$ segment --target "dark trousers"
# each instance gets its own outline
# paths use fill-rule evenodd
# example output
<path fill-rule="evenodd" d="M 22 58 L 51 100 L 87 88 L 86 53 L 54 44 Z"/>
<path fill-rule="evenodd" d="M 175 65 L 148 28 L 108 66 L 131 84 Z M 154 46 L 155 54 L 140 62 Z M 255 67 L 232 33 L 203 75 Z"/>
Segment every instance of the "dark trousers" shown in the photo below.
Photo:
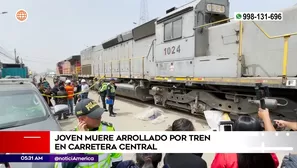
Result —
<path fill-rule="evenodd" d="M 60 112 L 57 114 L 55 115 L 58 115 L 58 120 L 61 120 L 63 115 L 63 119 L 67 119 L 68 117 L 68 113 L 66 112 L 62 112 L 64 111 Z"/>
<path fill-rule="evenodd" d="M 45 100 L 49 107 L 53 107 L 51 100 L 51 97 L 47 97 L 51 95 L 49 95 L 47 96 L 43 96 Z"/>
<path fill-rule="evenodd" d="M 106 106 L 106 99 L 105 101 L 106 97 L 105 95 L 100 95 L 102 103 L 103 108 L 106 109 L 107 109 Z"/>
<path fill-rule="evenodd" d="M 55 103 L 56 106 L 57 103 L 57 98 L 53 98 L 53 99 Z M 55 94 L 55 96 L 56 96 L 56 95 Z"/>
<path fill-rule="evenodd" d="M 115 99 L 115 97 L 110 97 L 111 100 L 112 98 L 113 103 L 111 105 L 110 103 L 108 109 L 110 114 L 114 114 L 113 108 Z"/>
<path fill-rule="evenodd" d="M 78 102 L 79 95 L 75 95 L 74 98 L 74 103 L 76 106 L 77 100 Z"/>
<path fill-rule="evenodd" d="M 88 97 L 88 92 L 83 93 L 81 95 L 81 99 L 87 99 Z"/>

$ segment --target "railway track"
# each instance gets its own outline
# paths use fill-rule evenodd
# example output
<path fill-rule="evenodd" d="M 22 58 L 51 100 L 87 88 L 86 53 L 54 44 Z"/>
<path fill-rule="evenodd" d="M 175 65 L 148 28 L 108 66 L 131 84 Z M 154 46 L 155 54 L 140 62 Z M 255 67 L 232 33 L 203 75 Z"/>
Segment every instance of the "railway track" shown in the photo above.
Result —
<path fill-rule="evenodd" d="M 198 122 L 205 124 L 207 124 L 206 120 L 204 116 L 204 114 L 198 115 L 192 115 L 189 111 L 182 109 L 171 108 L 169 105 L 168 108 L 166 108 L 162 106 L 155 105 L 153 100 L 151 101 L 143 102 L 139 100 L 130 98 L 123 96 L 117 95 L 117 99 L 137 106 L 144 106 L 156 108 L 162 109 L 165 113 L 173 113 L 181 115 L 185 115 L 189 117 L 194 117 L 197 121 Z M 98 92 L 93 90 L 92 92 L 97 92 L 95 93 L 97 94 L 99 98 Z"/>

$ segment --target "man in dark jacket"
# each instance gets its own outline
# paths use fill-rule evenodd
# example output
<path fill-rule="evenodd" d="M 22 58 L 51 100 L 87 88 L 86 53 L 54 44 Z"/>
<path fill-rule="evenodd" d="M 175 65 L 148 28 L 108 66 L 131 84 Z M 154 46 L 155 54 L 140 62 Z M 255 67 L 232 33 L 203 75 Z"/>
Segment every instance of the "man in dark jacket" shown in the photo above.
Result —
<path fill-rule="evenodd" d="M 63 104 L 67 105 L 67 93 L 64 87 L 65 86 L 60 86 L 58 93 L 57 91 L 57 96 L 58 96 L 56 104 L 59 105 L 59 104 Z M 61 120 L 62 119 L 62 115 L 63 115 L 63 119 L 67 119 L 68 118 L 67 115 L 69 115 L 65 113 L 61 114 L 62 113 L 58 114 L 58 120 Z"/>
<path fill-rule="evenodd" d="M 75 83 L 74 81 L 74 87 L 76 88 L 74 92 L 75 93 L 74 100 L 74 101 L 75 106 L 77 102 L 80 97 L 80 95 L 76 93 L 82 92 L 81 91 L 81 86 L 77 80 Z"/>
<path fill-rule="evenodd" d="M 38 88 L 44 99 L 50 108 L 51 107 L 53 106 L 51 102 L 51 91 L 47 88 L 45 88 L 43 84 L 39 84 L 39 88 Z"/>
<path fill-rule="evenodd" d="M 51 90 L 51 91 L 55 97 L 56 95 L 57 97 L 57 93 L 59 90 L 59 84 L 57 80 L 54 84 L 54 86 Z M 54 97 L 55 104 L 57 104 L 57 98 Z"/>

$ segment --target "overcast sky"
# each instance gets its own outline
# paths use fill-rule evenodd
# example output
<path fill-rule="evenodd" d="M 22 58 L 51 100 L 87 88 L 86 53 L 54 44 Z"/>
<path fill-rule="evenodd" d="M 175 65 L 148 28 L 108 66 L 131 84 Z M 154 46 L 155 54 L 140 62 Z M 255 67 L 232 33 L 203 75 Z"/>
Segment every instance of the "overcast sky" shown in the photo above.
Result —
<path fill-rule="evenodd" d="M 55 70 L 55 63 L 78 53 L 86 47 L 99 44 L 103 41 L 109 39 L 122 32 L 130 30 L 135 26 L 132 22 L 138 22 L 140 14 L 140 0 L 0 0 L 0 12 L 7 11 L 8 13 L 4 15 L 0 15 L 0 52 L 5 52 L 13 57 L 13 49 L 16 48 L 18 54 L 31 69 L 38 72 L 45 71 L 47 68 Z M 267 12 L 289 7 L 297 3 L 297 0 L 230 0 L 231 8 L 230 14 L 232 18 L 234 12 Z M 149 18 L 152 19 L 156 17 L 164 15 L 166 10 L 174 6 L 178 7 L 192 0 L 148 0 L 148 4 Z M 15 18 L 15 14 L 18 9 L 25 9 L 29 16 L 27 21 L 23 23 L 19 23 Z M 3 63 L 11 61 L 0 54 L 0 59 Z"/>

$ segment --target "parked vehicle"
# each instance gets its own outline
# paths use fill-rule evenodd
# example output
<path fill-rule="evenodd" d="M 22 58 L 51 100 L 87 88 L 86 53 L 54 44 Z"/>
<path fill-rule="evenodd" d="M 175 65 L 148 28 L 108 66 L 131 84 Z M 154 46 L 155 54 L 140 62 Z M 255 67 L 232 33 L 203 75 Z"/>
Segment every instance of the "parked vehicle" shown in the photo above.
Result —
<path fill-rule="evenodd" d="M 18 76 L 22 78 L 28 78 L 29 76 L 28 68 L 23 64 L 5 64 L 1 63 L 0 70 L 1 68 L 1 78 L 4 78 L 8 76 Z"/>
<path fill-rule="evenodd" d="M 60 125 L 55 118 L 53 113 L 46 103 L 36 87 L 32 83 L 31 79 L 25 79 L 20 78 L 16 79 L 0 79 L 0 105 L 1 109 L 0 114 L 0 131 L 61 131 L 62 129 Z M 54 163 L 31 163 L 28 162 L 24 163 L 7 163 L 13 168 L 53 168 Z"/>

